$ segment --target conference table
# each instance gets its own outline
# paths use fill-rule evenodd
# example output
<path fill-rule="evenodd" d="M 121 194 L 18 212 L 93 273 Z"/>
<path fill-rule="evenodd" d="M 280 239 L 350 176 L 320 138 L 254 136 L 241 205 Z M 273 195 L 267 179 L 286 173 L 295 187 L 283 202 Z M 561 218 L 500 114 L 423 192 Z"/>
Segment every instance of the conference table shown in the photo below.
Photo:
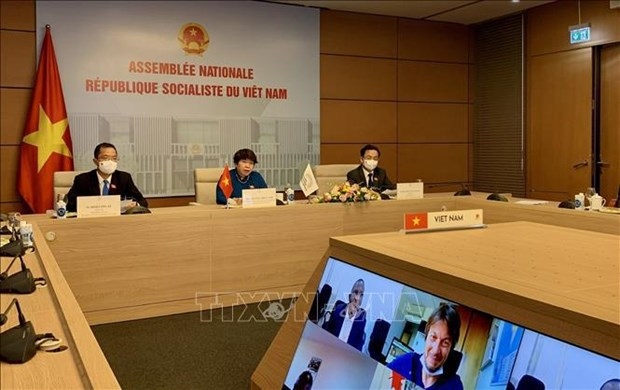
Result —
<path fill-rule="evenodd" d="M 55 219 L 45 215 L 24 215 L 22 219 L 33 224 L 36 252 L 25 257 L 35 276 L 47 276 L 49 283 L 46 290 L 19 297 L 27 319 L 32 320 L 38 332 L 52 332 L 68 343 L 71 353 L 49 364 L 52 354 L 37 354 L 33 360 L 21 366 L 0 364 L 2 388 L 64 387 L 79 388 L 113 388 L 119 386 L 88 326 L 93 325 L 296 297 L 303 291 L 330 246 L 330 237 L 374 233 L 397 232 L 402 229 L 404 213 L 473 209 L 483 209 L 486 224 L 519 221 L 526 221 L 609 234 L 620 238 L 620 215 L 560 209 L 551 204 L 534 206 L 508 202 L 487 201 L 481 193 L 466 198 L 442 194 L 430 194 L 423 199 L 378 201 L 349 204 L 336 203 L 312 204 L 297 202 L 293 205 L 267 208 L 225 209 L 220 206 L 189 206 L 152 209 L 152 213 L 109 217 Z M 58 381 L 55 373 L 65 371 L 74 379 Z M 8 306 L 11 295 L 2 294 L 2 310 Z M 16 324 L 14 315 L 9 326 Z"/>
<path fill-rule="evenodd" d="M 115 389 L 120 387 L 83 314 L 81 309 L 54 258 L 44 240 L 38 227 L 34 225 L 34 235 L 37 243 L 35 252 L 26 254 L 23 258 L 26 266 L 32 273 L 33 277 L 45 277 L 47 284 L 30 294 L 0 294 L 0 308 L 4 312 L 13 300 L 17 300 L 25 321 L 30 321 L 36 334 L 51 333 L 60 340 L 60 344 L 69 348 L 59 352 L 37 351 L 32 359 L 23 364 L 0 363 L 0 389 Z M 14 305 L 7 313 L 7 323 L 2 326 L 2 332 L 19 325 L 18 310 Z M 21 270 L 18 260 L 7 273 L 11 275 Z M 12 259 L 3 256 L 1 264 L 3 272 Z"/>
<path fill-rule="evenodd" d="M 378 201 L 349 204 L 336 203 L 308 204 L 297 202 L 293 205 L 267 208 L 237 209 L 224 209 L 220 206 L 190 206 L 153 209 L 151 214 L 57 220 L 43 216 L 30 219 L 40 230 L 90 324 L 99 324 L 292 297 L 298 295 L 329 245 L 329 237 L 382 232 L 394 232 L 402 229 L 404 213 L 447 210 L 484 209 L 484 223 L 495 223 L 521 220 L 620 235 L 620 216 L 563 209 L 546 205 L 533 206 L 507 202 L 488 201 L 482 196 L 460 197 L 441 195 L 429 195 L 423 199 Z"/>

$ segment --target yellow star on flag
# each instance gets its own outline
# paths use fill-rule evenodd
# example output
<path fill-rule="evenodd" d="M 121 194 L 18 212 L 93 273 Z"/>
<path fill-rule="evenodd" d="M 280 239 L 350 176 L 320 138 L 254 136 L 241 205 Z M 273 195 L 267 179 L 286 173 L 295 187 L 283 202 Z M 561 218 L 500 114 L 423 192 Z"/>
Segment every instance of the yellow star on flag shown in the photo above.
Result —
<path fill-rule="evenodd" d="M 25 136 L 23 142 L 37 147 L 37 153 L 38 171 L 39 173 L 53 152 L 72 158 L 71 152 L 64 140 L 63 136 L 68 125 L 68 120 L 65 118 L 53 124 L 48 116 L 41 106 L 39 106 L 39 119 L 38 130 Z"/>
<path fill-rule="evenodd" d="M 414 225 L 420 225 L 420 220 L 417 216 L 412 219 Z"/>
<path fill-rule="evenodd" d="M 228 187 L 230 184 L 230 182 L 228 178 L 224 178 L 222 181 L 222 182 L 224 185 L 224 186 Z"/>

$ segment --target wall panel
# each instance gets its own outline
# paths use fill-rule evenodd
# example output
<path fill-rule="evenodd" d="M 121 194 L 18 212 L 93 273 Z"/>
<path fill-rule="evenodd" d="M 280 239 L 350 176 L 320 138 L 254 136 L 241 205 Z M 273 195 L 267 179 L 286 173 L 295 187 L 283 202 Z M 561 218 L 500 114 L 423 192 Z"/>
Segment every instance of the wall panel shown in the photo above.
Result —
<path fill-rule="evenodd" d="M 429 62 L 407 61 L 402 60 L 398 62 L 398 101 L 404 101 L 427 102 L 441 102 L 464 103 L 468 101 L 468 64 L 454 64 Z"/>
<path fill-rule="evenodd" d="M 320 65 L 321 69 L 320 76 L 321 98 L 326 99 L 371 100 L 396 100 L 396 75 L 397 69 L 396 60 L 338 56 L 330 55 L 321 55 Z"/>
<path fill-rule="evenodd" d="M 0 29 L 4 29 L 28 31 L 35 31 L 35 1 L 29 0 L 10 1 L 6 0 L 2 0 L 0 3 Z"/>
<path fill-rule="evenodd" d="M 398 26 L 398 53 L 399 59 L 445 62 L 466 63 L 469 61 L 469 30 L 467 26 L 458 24 L 407 19 L 400 18 Z"/>
<path fill-rule="evenodd" d="M 395 102 L 380 102 L 337 100 L 322 99 L 321 104 L 321 142 L 326 143 L 395 143 L 397 138 L 396 114 L 397 106 Z"/>
<path fill-rule="evenodd" d="M 17 177 L 20 146 L 6 146 L 2 145 L 0 148 L 1 153 L 0 160 L 1 163 L 0 168 L 0 183 L 3 183 L 0 187 L 0 203 L 9 202 L 17 202 L 21 199 L 17 192 Z M 2 207 L 3 212 L 7 210 Z"/>
<path fill-rule="evenodd" d="M 620 41 L 620 9 L 610 10 L 608 0 L 590 0 L 586 1 L 564 0 L 529 9 L 526 14 L 527 32 L 527 54 L 531 56 L 591 46 Z M 578 45 L 570 45 L 568 27 L 579 24 L 579 5 L 581 9 L 581 23 L 591 23 L 591 41 Z"/>
<path fill-rule="evenodd" d="M 374 57 L 395 58 L 397 53 L 397 18 L 336 11 L 324 10 L 321 14 L 320 47 L 321 53 Z"/>
<path fill-rule="evenodd" d="M 30 102 L 31 94 L 31 89 L 0 88 L 0 128 L 2 129 L 0 133 L 0 144 L 5 145 L 20 145 L 23 134 L 23 130 Z"/>
<path fill-rule="evenodd" d="M 468 144 L 399 144 L 398 149 L 398 165 L 399 169 L 398 182 L 413 182 L 420 178 L 426 183 L 446 183 L 450 182 L 461 183 L 466 183 L 468 180 Z"/>
<path fill-rule="evenodd" d="M 30 32 L 0 30 L 0 86 L 5 87 L 30 87 L 34 81 L 36 67 L 35 40 L 35 34 Z"/>
<path fill-rule="evenodd" d="M 469 134 L 468 128 L 469 122 L 468 114 L 469 112 L 469 105 L 465 104 L 441 103 L 398 103 L 398 141 L 402 143 L 423 143 L 468 142 Z"/>

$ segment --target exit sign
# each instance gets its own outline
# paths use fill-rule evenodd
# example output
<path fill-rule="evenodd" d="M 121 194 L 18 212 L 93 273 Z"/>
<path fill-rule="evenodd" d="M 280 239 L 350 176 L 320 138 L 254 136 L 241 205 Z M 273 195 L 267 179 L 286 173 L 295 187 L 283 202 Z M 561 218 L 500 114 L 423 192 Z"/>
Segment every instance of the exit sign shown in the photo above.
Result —
<path fill-rule="evenodd" d="M 591 37 L 591 30 L 589 24 L 585 25 L 573 26 L 569 28 L 570 40 L 570 44 L 576 44 L 590 41 Z"/>

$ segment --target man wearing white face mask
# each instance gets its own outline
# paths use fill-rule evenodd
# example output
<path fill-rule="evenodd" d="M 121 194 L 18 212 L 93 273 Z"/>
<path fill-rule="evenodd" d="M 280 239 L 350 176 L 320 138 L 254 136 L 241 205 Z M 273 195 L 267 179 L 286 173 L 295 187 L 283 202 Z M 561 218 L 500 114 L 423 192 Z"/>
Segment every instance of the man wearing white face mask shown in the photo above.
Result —
<path fill-rule="evenodd" d="M 387 175 L 386 171 L 378 166 L 380 155 L 380 151 L 378 147 L 373 145 L 365 145 L 360 151 L 360 166 L 347 173 L 347 181 L 353 184 L 358 184 L 363 187 L 367 187 L 379 191 L 383 191 L 387 189 L 395 189 L 396 185 L 391 182 Z"/>
<path fill-rule="evenodd" d="M 78 196 L 115 195 L 120 195 L 122 199 L 131 199 L 135 202 L 124 207 L 129 208 L 138 204 L 148 208 L 148 203 L 134 183 L 129 173 L 117 170 L 118 162 L 118 158 L 117 151 L 114 145 L 109 143 L 101 143 L 95 147 L 93 162 L 97 168 L 91 171 L 76 176 L 72 186 L 67 196 L 67 211 L 76 211 L 76 200 Z"/>

